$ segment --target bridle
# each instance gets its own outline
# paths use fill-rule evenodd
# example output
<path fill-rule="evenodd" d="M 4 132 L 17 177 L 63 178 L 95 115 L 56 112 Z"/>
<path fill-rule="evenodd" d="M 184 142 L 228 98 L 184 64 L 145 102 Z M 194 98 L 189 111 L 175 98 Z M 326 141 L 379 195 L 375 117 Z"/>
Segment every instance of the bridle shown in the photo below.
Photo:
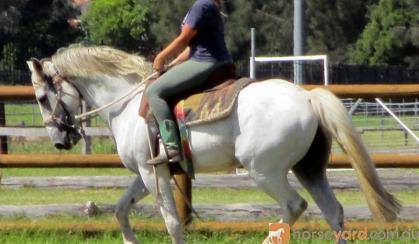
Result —
<path fill-rule="evenodd" d="M 50 77 L 45 75 L 45 79 L 48 84 L 48 86 L 52 88 L 55 94 L 56 101 L 54 105 L 55 106 L 51 106 L 51 112 L 48 112 L 48 116 L 43 122 L 45 126 L 58 126 L 58 128 L 65 130 L 68 132 L 72 131 L 80 134 L 84 139 L 85 133 L 82 125 L 82 121 L 76 119 L 72 120 L 70 114 L 67 109 L 65 104 L 62 99 L 63 94 L 74 97 L 76 97 L 75 95 L 65 92 L 62 86 L 62 81 L 66 80 L 55 68 L 55 73 Z M 65 118 L 63 121 L 57 114 L 58 108 L 60 104 L 65 114 Z M 80 108 L 83 106 L 80 102 Z"/>
<path fill-rule="evenodd" d="M 48 117 L 44 122 L 45 125 L 55 124 L 60 126 L 65 129 L 74 130 L 81 134 L 84 139 L 85 136 L 84 131 L 82 126 L 83 118 L 87 118 L 91 116 L 95 115 L 99 112 L 110 107 L 115 104 L 120 102 L 125 99 L 145 90 L 145 85 L 147 81 L 153 78 L 158 77 L 158 72 L 154 72 L 150 75 L 144 79 L 137 85 L 133 89 L 129 90 L 126 94 L 118 98 L 111 102 L 100 107 L 84 113 L 79 114 L 74 116 L 75 123 L 73 125 L 61 120 L 56 114 L 56 110 L 60 104 L 66 114 L 66 118 L 70 118 L 70 114 L 66 108 L 65 104 L 62 100 L 62 95 L 64 94 L 75 97 L 73 94 L 65 93 L 62 87 L 62 82 L 67 79 L 60 74 L 57 68 L 53 64 L 54 74 L 46 79 L 50 86 L 55 90 L 56 98 L 56 103 Z M 81 97 L 81 93 L 76 89 L 79 93 L 79 97 Z M 80 108 L 82 106 L 80 102 Z"/>

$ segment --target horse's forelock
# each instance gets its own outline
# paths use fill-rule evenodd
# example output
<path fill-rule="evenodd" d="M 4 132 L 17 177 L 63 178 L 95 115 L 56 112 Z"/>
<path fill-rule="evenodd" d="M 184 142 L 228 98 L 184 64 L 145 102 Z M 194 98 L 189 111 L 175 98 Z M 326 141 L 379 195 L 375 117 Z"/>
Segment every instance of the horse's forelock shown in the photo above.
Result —
<path fill-rule="evenodd" d="M 143 78 L 150 73 L 151 65 L 145 61 L 142 57 L 129 54 L 120 50 L 104 46 L 97 47 L 74 47 L 61 50 L 52 57 L 52 61 L 62 76 L 69 77 L 84 77 L 92 75 L 126 76 L 138 75 L 141 80 Z"/>

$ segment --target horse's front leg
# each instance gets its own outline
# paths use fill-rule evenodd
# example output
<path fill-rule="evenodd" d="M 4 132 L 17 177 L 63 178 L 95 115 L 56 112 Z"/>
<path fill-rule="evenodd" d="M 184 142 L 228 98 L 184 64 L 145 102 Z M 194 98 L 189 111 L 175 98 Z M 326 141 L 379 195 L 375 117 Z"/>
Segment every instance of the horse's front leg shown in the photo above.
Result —
<path fill-rule="evenodd" d="M 164 218 L 167 230 L 171 237 L 172 243 L 177 244 L 181 244 L 185 243 L 184 239 L 183 228 L 180 222 L 176 211 L 176 207 L 172 189 L 170 183 L 170 174 L 169 169 L 167 165 L 158 165 L 156 170 L 158 177 L 158 187 L 159 192 L 157 192 L 156 181 L 152 167 L 147 166 L 140 168 L 140 172 L 143 178 L 144 182 L 149 190 L 155 197 L 159 206 L 163 218 Z"/>
<path fill-rule="evenodd" d="M 144 197 L 149 193 L 141 177 L 137 176 L 135 180 L 131 184 L 128 189 L 120 199 L 116 205 L 115 214 L 121 228 L 123 237 L 124 244 L 130 244 L 139 243 L 135 236 L 133 231 L 129 222 L 129 212 L 133 205 L 138 201 Z"/>

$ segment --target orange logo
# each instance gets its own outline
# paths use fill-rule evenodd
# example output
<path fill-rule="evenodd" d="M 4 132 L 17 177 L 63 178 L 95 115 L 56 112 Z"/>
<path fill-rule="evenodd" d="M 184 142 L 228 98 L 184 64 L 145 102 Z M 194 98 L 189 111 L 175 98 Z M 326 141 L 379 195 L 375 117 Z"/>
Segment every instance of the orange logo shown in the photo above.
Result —
<path fill-rule="evenodd" d="M 288 224 L 284 223 L 269 223 L 269 230 L 268 243 L 271 244 L 288 244 L 290 240 L 290 227 Z"/>

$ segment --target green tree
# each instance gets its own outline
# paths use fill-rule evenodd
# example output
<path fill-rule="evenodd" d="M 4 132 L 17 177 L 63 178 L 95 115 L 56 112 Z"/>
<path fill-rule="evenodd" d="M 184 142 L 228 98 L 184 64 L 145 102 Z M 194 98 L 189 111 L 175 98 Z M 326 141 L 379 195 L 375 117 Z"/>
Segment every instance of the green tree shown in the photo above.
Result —
<path fill-rule="evenodd" d="M 164 47 L 174 38 L 180 33 L 181 29 L 181 24 L 183 19 L 186 15 L 189 9 L 196 0 L 174 0 L 170 1 L 164 0 L 155 0 L 152 5 L 151 28 L 150 30 L 155 40 L 155 51 L 159 51 Z"/>
<path fill-rule="evenodd" d="M 358 38 L 364 27 L 368 21 L 368 16 L 369 6 L 378 2 L 378 0 L 355 1 L 351 0 L 319 0 L 315 1 L 306 1 L 307 7 L 306 13 L 307 23 L 307 53 L 327 53 L 334 62 L 345 62 L 349 59 L 347 53 L 350 47 Z"/>
<path fill-rule="evenodd" d="M 5 43 L 7 44 L 3 45 L 2 55 L 2 59 L 0 61 L 0 70 L 10 70 L 12 71 L 16 69 L 17 59 L 17 50 L 16 46 L 12 43 Z"/>
<path fill-rule="evenodd" d="M 236 59 L 247 59 L 250 55 L 250 27 L 256 27 L 256 37 L 257 55 L 291 55 L 293 52 L 293 2 L 284 0 L 280 1 L 266 0 L 234 0 L 228 2 L 229 9 L 228 13 L 229 17 L 227 21 L 227 40 L 231 51 Z M 306 1 L 306 25 L 307 43 L 306 50 L 308 54 L 325 53 L 331 56 L 332 62 L 344 62 L 349 59 L 347 53 L 350 47 L 358 38 L 368 20 L 369 6 L 379 1 L 377 0 L 354 1 L 350 0 L 326 0 Z"/>
<path fill-rule="evenodd" d="M 292 26 L 292 3 L 289 1 L 270 1 L 254 0 L 250 1 L 244 0 L 236 0 L 230 2 L 226 7 L 226 11 L 228 15 L 226 22 L 226 38 L 229 47 L 235 60 L 247 60 L 250 55 L 250 28 L 256 28 L 256 37 L 257 55 L 286 55 L 292 52 Z"/>
<path fill-rule="evenodd" d="M 152 1 L 148 0 L 97 0 L 92 1 L 87 12 L 82 19 L 82 25 L 88 34 L 88 37 L 93 44 L 100 44 L 109 45 L 129 51 L 139 51 L 146 56 L 150 52 L 151 44 L 151 38 L 149 29 L 150 13 L 150 5 Z"/>
<path fill-rule="evenodd" d="M 411 66 L 419 65 L 419 15 L 417 14 L 419 10 L 419 3 L 414 0 L 380 0 L 379 4 L 374 8 L 371 15 L 371 19 L 357 42 L 351 56 L 351 60 L 356 63 L 371 64 L 406 65 Z"/>
<path fill-rule="evenodd" d="M 162 0 L 95 0 L 92 4 L 84 20 L 91 37 L 95 44 L 106 44 L 132 51 L 138 51 L 147 57 L 159 51 L 171 41 L 181 30 L 181 24 L 182 20 L 195 0 L 174 0 L 170 1 Z M 231 0 L 223 2 L 223 12 L 227 14 L 226 21 L 226 41 L 234 59 L 247 62 L 250 52 L 250 27 L 256 27 L 256 33 L 257 55 L 292 55 L 293 9 L 293 1 L 277 0 Z M 377 0 L 354 1 L 350 0 L 319 0 L 315 1 L 306 1 L 307 41 L 307 53 L 326 53 L 332 56 L 332 62 L 345 62 L 348 58 L 349 47 L 356 41 L 368 20 L 369 6 L 379 1 Z"/>
<path fill-rule="evenodd" d="M 26 65 L 25 61 L 31 57 L 43 57 L 52 55 L 59 47 L 66 46 L 76 40 L 81 33 L 76 30 L 70 29 L 67 23 L 67 19 L 74 17 L 79 13 L 67 0 L 18 0 L 14 1 L 6 0 L 2 0 L 0 6 L 0 63 L 2 68 L 13 69 L 26 69 Z"/>
<path fill-rule="evenodd" d="M 292 36 L 292 5 L 289 1 L 257 0 L 233 0 L 231 1 L 223 1 L 222 11 L 227 15 L 225 22 L 226 42 L 235 60 L 248 60 L 250 53 L 250 27 L 257 27 L 258 54 L 270 54 L 274 53 L 278 55 L 288 53 L 293 48 L 288 39 Z M 185 16 L 195 0 L 174 0 L 172 1 L 158 0 L 153 1 L 152 10 L 150 34 L 154 37 L 155 43 L 155 52 L 159 51 L 181 32 L 181 21 Z"/>

